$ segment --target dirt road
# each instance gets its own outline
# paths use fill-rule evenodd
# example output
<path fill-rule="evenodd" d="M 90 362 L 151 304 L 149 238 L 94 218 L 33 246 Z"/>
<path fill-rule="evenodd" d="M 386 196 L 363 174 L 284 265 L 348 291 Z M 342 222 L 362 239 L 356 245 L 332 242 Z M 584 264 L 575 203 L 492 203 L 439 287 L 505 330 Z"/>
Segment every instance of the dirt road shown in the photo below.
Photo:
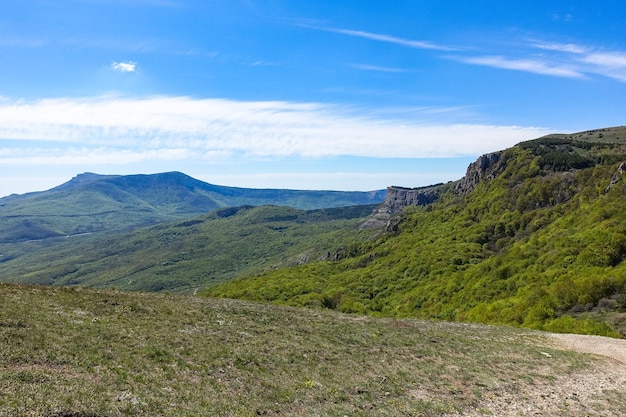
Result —
<path fill-rule="evenodd" d="M 587 353 L 605 356 L 620 362 L 626 372 L 626 340 L 597 336 L 566 334 L 551 334 L 550 336 L 556 340 L 558 345 L 564 348 L 583 353 Z"/>
<path fill-rule="evenodd" d="M 610 410 L 603 405 L 597 399 L 617 398 L 621 399 L 626 388 L 626 340 L 595 336 L 544 333 L 548 338 L 549 346 L 554 349 L 575 351 L 603 356 L 608 359 L 597 362 L 593 370 L 586 370 L 576 375 L 563 376 L 556 374 L 550 379 L 543 380 L 536 378 L 532 384 L 525 385 L 519 390 L 510 392 L 506 388 L 497 391 L 497 395 L 484 397 L 475 411 L 467 411 L 457 416 L 470 417 L 483 417 L 487 415 L 503 417 L 522 417 L 531 416 L 554 417 L 589 416 L 622 417 L 626 414 L 626 406 L 618 400 Z"/>

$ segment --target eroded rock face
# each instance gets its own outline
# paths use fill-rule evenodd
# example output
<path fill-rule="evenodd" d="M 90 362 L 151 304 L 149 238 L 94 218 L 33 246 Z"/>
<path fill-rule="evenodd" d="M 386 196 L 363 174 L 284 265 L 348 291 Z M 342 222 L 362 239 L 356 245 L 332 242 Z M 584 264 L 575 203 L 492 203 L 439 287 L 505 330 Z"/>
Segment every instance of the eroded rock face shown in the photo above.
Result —
<path fill-rule="evenodd" d="M 430 204 L 436 201 L 440 196 L 444 189 L 449 189 L 447 185 L 440 184 L 423 187 L 411 188 L 392 186 L 388 187 L 385 200 L 378 210 L 378 214 L 393 214 L 400 213 L 404 207 L 411 206 L 420 206 Z M 472 192 L 479 182 L 492 179 L 503 171 L 504 165 L 501 161 L 502 151 L 482 155 L 473 163 L 468 166 L 466 174 L 464 177 L 452 185 L 452 190 L 455 195 L 464 195 Z"/>
<path fill-rule="evenodd" d="M 612 176 L 612 177 L 608 186 L 606 187 L 605 192 L 606 193 L 616 184 L 622 179 L 623 175 L 626 170 L 626 162 L 622 162 L 618 167 L 616 171 Z"/>
<path fill-rule="evenodd" d="M 390 213 L 399 213 L 403 207 L 412 206 L 419 206 L 429 204 L 435 201 L 439 198 L 439 190 L 442 184 L 416 188 L 409 188 L 393 186 L 387 188 L 386 198 L 382 206 Z"/>
<path fill-rule="evenodd" d="M 473 191 L 480 181 L 493 179 L 503 170 L 504 165 L 499 163 L 503 152 L 501 151 L 496 152 L 483 155 L 477 159 L 474 163 L 470 164 L 467 169 L 466 175 L 456 183 L 453 192 L 457 195 L 464 195 Z"/>

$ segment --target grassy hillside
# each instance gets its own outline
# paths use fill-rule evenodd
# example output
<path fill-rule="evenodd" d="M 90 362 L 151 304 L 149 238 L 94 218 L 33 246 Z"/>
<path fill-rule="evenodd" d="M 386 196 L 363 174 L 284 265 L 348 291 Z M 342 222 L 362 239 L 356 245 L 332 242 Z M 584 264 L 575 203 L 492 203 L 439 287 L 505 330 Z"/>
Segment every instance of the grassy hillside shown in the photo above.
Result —
<path fill-rule="evenodd" d="M 346 316 L 335 312 L 287 308 L 233 301 L 157 294 L 128 293 L 65 288 L 0 285 L 0 416 L 255 416 L 259 415 L 320 416 L 382 416 L 519 415 L 520 410 L 554 416 L 625 415 L 626 397 L 618 382 L 603 374 L 604 365 L 596 358 L 549 348 L 543 335 L 509 328 Z"/>
<path fill-rule="evenodd" d="M 115 234 L 95 234 L 0 245 L 0 281 L 52 285 L 79 285 L 150 291 L 189 291 L 238 276 L 317 260 L 331 252 L 337 257 L 336 250 L 342 248 L 346 251 L 381 231 L 372 229 L 362 230 L 358 228 L 363 218 L 371 214 L 375 206 L 359 206 L 305 211 L 287 207 L 272 206 L 224 208 L 203 216 Z"/>
<path fill-rule="evenodd" d="M 385 191 L 359 192 L 254 189 L 218 186 L 206 183 L 177 172 L 149 175 L 107 176 L 88 173 L 79 175 L 67 183 L 47 191 L 0 198 L 0 242 L 8 243 L 95 232 L 115 231 L 197 216 L 219 208 L 247 205 L 279 205 L 305 209 L 315 209 L 380 203 L 384 198 Z"/>
<path fill-rule="evenodd" d="M 596 143 L 626 143 L 626 126 L 618 126 L 620 127 L 602 128 L 568 134 L 553 134 L 545 136 L 545 138 L 567 139 L 572 140 L 584 141 Z"/>
<path fill-rule="evenodd" d="M 558 331 L 603 334 L 615 336 L 626 335 L 626 213 L 624 206 L 626 194 L 622 161 L 626 161 L 626 146 L 620 143 L 594 143 L 566 138 L 547 137 L 521 144 L 504 152 L 493 170 L 495 178 L 481 181 L 470 194 L 456 196 L 452 190 L 435 204 L 407 211 L 398 223 L 398 233 L 386 236 L 372 247 L 363 247 L 353 257 L 336 262 L 325 262 L 274 271 L 249 279 L 236 280 L 207 290 L 205 295 L 268 301 L 287 305 L 325 307 L 341 311 L 385 316 L 422 317 L 504 324 Z"/>

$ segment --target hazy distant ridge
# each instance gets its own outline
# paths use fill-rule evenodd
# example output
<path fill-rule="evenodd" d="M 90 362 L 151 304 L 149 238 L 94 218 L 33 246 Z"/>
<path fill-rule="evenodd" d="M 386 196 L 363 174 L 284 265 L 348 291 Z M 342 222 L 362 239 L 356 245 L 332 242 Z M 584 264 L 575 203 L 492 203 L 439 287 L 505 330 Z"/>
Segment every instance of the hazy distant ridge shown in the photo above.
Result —
<path fill-rule="evenodd" d="M 100 175 L 92 173 L 80 174 L 68 182 L 46 191 L 5 197 L 0 199 L 0 242 L 10 242 L 42 239 L 52 237 L 134 227 L 195 216 L 223 207 L 274 205 L 288 206 L 300 209 L 314 209 L 360 205 L 378 204 L 384 200 L 385 190 L 366 192 L 290 190 L 278 189 L 253 189 L 214 185 L 198 180 L 179 172 L 170 172 L 150 175 Z"/>

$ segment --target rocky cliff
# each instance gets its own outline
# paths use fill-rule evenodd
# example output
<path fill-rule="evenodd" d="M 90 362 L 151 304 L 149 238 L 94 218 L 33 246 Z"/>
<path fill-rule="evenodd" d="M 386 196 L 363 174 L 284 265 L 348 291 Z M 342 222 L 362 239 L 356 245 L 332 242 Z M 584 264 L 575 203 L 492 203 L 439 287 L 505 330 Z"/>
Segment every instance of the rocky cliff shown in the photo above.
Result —
<path fill-rule="evenodd" d="M 393 214 L 401 212 L 403 207 L 412 206 L 419 206 L 432 203 L 438 199 L 445 189 L 450 189 L 447 185 L 443 183 L 424 187 L 412 188 L 393 186 L 387 188 L 386 198 L 378 210 L 379 213 Z M 465 176 L 459 180 L 451 184 L 454 195 L 464 195 L 470 193 L 477 185 L 481 181 L 493 179 L 503 170 L 504 166 L 501 162 L 502 151 L 492 153 L 483 155 L 474 162 L 468 166 Z"/>
<path fill-rule="evenodd" d="M 626 162 L 622 162 L 618 167 L 615 173 L 613 174 L 609 184 L 605 189 L 605 193 L 608 193 L 610 189 L 618 183 L 622 178 L 626 169 Z"/>
<path fill-rule="evenodd" d="M 480 157 L 473 163 L 468 166 L 465 176 L 456 183 L 453 192 L 457 195 L 464 195 L 470 193 L 477 186 L 479 182 L 495 178 L 504 168 L 504 164 L 499 164 L 503 151 L 499 151 L 493 153 L 485 154 Z"/>
<path fill-rule="evenodd" d="M 385 200 L 382 206 L 389 213 L 399 213 L 403 207 L 410 206 L 419 206 L 429 204 L 435 201 L 439 198 L 443 184 L 432 185 L 432 186 L 413 188 L 409 188 L 393 186 L 388 187 Z"/>

